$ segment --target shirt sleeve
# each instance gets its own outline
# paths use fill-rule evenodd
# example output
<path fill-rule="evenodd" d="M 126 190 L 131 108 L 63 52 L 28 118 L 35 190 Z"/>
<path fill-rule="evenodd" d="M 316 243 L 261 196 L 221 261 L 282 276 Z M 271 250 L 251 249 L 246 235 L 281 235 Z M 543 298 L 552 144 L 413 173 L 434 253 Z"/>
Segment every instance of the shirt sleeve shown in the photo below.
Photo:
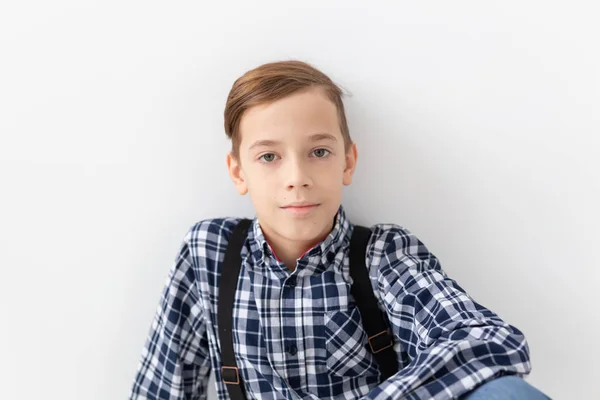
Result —
<path fill-rule="evenodd" d="M 130 400 L 181 400 L 185 399 L 204 400 L 207 394 L 206 388 L 211 368 L 206 328 L 191 260 L 189 245 L 190 232 L 188 231 L 170 270 L 153 320 L 142 353 L 129 397 Z"/>
<path fill-rule="evenodd" d="M 379 293 L 386 310 L 395 338 L 400 341 L 402 350 L 407 352 L 411 362 L 394 375 L 371 390 L 365 399 L 379 400 L 396 398 L 421 399 L 441 399 L 454 398 L 496 377 L 512 374 L 523 376 L 531 370 L 528 344 L 522 332 L 505 322 L 497 315 L 476 302 L 452 279 L 443 271 L 438 260 L 417 237 L 405 228 L 396 225 L 382 234 L 373 248 L 382 248 L 381 259 L 377 272 Z"/>

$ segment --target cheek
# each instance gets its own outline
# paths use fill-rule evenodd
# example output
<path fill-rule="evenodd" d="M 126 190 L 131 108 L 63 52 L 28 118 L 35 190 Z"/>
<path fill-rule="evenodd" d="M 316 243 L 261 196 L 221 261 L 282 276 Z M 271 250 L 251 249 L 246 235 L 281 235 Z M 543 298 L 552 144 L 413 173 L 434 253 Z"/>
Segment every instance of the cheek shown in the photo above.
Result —
<path fill-rule="evenodd" d="M 315 175 L 321 180 L 326 180 L 330 182 L 334 182 L 341 181 L 343 177 L 343 174 L 345 165 L 336 159 L 335 161 L 319 167 L 319 172 Z"/>
<path fill-rule="evenodd" d="M 249 191 L 253 192 L 253 195 L 258 198 L 270 198 L 274 197 L 273 185 L 276 181 L 276 176 L 273 172 L 257 166 L 257 167 L 248 170 L 247 178 L 247 182 Z"/>

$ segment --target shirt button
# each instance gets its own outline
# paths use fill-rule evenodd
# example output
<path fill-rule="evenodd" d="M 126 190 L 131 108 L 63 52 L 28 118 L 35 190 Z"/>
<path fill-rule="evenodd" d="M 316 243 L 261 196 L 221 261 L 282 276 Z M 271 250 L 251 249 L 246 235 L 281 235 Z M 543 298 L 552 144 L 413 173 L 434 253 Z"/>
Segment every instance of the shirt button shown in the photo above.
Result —
<path fill-rule="evenodd" d="M 292 356 L 296 354 L 297 354 L 297 348 L 294 346 L 289 346 L 287 352 L 288 350 L 288 353 L 292 355 Z"/>
<path fill-rule="evenodd" d="M 290 277 L 288 281 L 288 285 L 293 288 L 294 287 L 296 286 L 296 279 L 294 277 Z"/>

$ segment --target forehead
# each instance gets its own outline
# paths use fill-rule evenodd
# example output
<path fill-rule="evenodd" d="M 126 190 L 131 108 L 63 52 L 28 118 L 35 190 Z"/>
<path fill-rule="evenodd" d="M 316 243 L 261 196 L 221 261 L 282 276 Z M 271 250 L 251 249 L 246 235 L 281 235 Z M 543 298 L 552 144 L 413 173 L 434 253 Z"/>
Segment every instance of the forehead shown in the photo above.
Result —
<path fill-rule="evenodd" d="M 258 105 L 246 110 L 240 122 L 241 146 L 246 147 L 256 140 L 280 140 L 278 141 L 309 139 L 315 132 L 324 132 L 332 134 L 340 139 L 342 138 L 335 104 L 325 94 L 322 89 L 315 88 L 296 92 L 288 96 L 270 103 Z"/>

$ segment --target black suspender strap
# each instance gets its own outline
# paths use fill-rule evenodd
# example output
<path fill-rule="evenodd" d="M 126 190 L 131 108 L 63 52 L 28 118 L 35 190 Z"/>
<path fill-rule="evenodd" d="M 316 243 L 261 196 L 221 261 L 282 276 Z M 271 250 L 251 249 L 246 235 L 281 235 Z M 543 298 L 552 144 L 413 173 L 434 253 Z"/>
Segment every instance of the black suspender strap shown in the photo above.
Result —
<path fill-rule="evenodd" d="M 368 271 L 365 264 L 367 244 L 371 235 L 371 229 L 355 225 L 350 244 L 350 274 L 353 280 L 351 292 L 355 300 L 361 316 L 364 328 L 367 334 L 371 351 L 377 362 L 385 380 L 398 372 L 397 355 L 393 348 L 393 337 L 378 305 L 373 290 Z"/>
<path fill-rule="evenodd" d="M 248 219 L 242 219 L 235 228 L 231 235 L 222 266 L 219 287 L 218 312 L 219 337 L 221 348 L 221 355 L 222 367 L 221 371 L 222 379 L 226 386 L 231 400 L 246 400 L 246 395 L 243 383 L 237 365 L 234 354 L 233 345 L 233 332 L 232 328 L 233 322 L 233 311 L 235 295 L 241 266 L 241 250 L 247 236 L 247 232 L 252 221 Z"/>
<path fill-rule="evenodd" d="M 368 335 L 370 348 L 385 380 L 397 372 L 396 354 L 393 349 L 393 337 L 378 306 L 365 262 L 366 258 L 366 249 L 371 233 L 370 229 L 355 225 L 350 244 L 350 274 L 353 280 L 351 288 L 351 293 L 354 297 L 363 322 L 363 327 Z M 241 250 L 247 236 L 252 220 L 243 218 L 234 229 L 231 235 L 222 266 L 219 286 L 218 311 L 219 338 L 221 349 L 221 355 L 222 367 L 221 371 L 222 379 L 232 400 L 246 400 L 246 395 L 242 379 L 235 358 L 233 348 L 233 312 L 235 295 L 241 267 Z"/>

